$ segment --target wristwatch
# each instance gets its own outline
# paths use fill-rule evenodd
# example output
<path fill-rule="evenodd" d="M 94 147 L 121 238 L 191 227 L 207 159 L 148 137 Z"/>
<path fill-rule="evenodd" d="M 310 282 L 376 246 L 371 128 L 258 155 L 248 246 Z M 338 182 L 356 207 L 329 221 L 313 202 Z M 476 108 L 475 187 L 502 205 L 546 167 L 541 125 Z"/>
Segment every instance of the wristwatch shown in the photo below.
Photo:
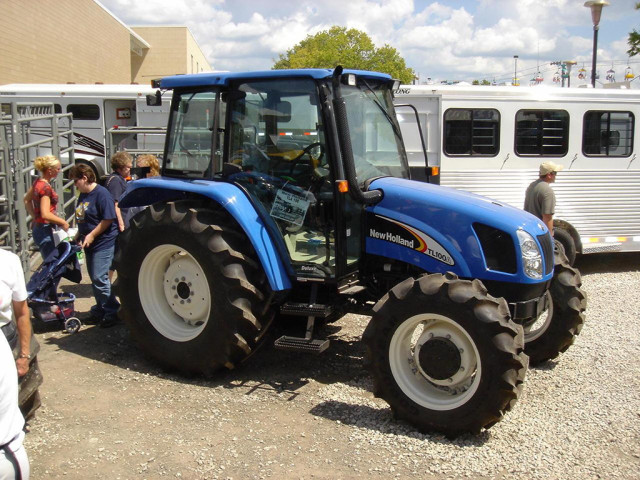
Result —
<path fill-rule="evenodd" d="M 30 359 L 32 358 L 31 354 L 27 354 L 21 353 L 19 356 L 19 358 L 23 358 Z"/>

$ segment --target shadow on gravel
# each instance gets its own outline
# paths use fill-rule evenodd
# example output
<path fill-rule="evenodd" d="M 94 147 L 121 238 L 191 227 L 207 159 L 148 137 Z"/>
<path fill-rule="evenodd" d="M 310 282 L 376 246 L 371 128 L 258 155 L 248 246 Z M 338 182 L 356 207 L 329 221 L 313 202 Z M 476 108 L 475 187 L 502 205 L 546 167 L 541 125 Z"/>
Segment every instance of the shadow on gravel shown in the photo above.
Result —
<path fill-rule="evenodd" d="M 403 421 L 394 419 L 390 408 L 375 408 L 367 406 L 350 404 L 338 401 L 326 401 L 317 405 L 310 410 L 311 414 L 336 422 L 340 422 L 344 424 L 376 431 L 385 434 L 389 434 L 448 445 L 475 447 L 482 446 L 491 439 L 491 433 L 486 430 L 477 435 L 466 434 L 452 440 L 441 434 L 422 434 Z"/>
<path fill-rule="evenodd" d="M 640 270 L 640 252 L 623 252 L 621 253 L 603 253 L 583 255 L 578 257 L 575 266 L 580 270 L 581 274 L 616 273 L 636 271 Z"/>
<path fill-rule="evenodd" d="M 273 346 L 274 340 L 284 333 L 278 325 L 273 326 L 261 348 L 245 362 L 232 371 L 223 371 L 211 379 L 200 377 L 189 377 L 164 371 L 144 355 L 131 340 L 126 326 L 122 324 L 106 329 L 95 326 L 84 326 L 74 335 L 61 333 L 62 328 L 59 322 L 49 322 L 45 324 L 34 319 L 34 330 L 38 332 L 59 332 L 40 341 L 55 346 L 60 349 L 83 357 L 115 366 L 119 368 L 187 384 L 215 387 L 220 386 L 230 389 L 237 389 L 239 394 L 250 395 L 260 392 L 271 391 L 282 398 L 282 393 L 288 393 L 287 401 L 292 401 L 300 394 L 299 390 L 312 380 L 324 384 L 346 382 L 367 375 L 362 366 L 362 357 L 364 350 L 359 341 L 349 341 L 341 337 L 341 327 L 334 324 L 323 326 L 317 334 L 331 339 L 331 347 L 320 356 L 276 350 Z"/>
<path fill-rule="evenodd" d="M 544 371 L 553 371 L 559 363 L 562 353 L 560 356 L 555 359 L 549 360 L 546 361 L 529 367 L 529 369 L 532 369 Z"/>

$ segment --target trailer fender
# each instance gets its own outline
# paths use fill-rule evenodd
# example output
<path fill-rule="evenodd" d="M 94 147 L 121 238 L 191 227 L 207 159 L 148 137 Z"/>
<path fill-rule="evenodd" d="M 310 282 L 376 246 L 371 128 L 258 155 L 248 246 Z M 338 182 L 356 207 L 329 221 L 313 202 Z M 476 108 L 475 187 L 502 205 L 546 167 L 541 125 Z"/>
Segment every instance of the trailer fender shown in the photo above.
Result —
<path fill-rule="evenodd" d="M 160 202 L 173 201 L 195 196 L 205 197 L 225 208 L 238 223 L 251 242 L 263 267 L 271 288 L 274 292 L 291 289 L 289 273 L 293 271 L 289 264 L 285 264 L 274 241 L 269 234 L 268 229 L 253 205 L 241 189 L 231 183 L 206 181 L 192 181 L 154 177 L 156 178 L 141 179 L 130 183 L 118 203 L 121 208 L 141 207 Z"/>
<path fill-rule="evenodd" d="M 570 223 L 565 220 L 561 219 L 556 219 L 554 218 L 553 222 L 554 228 L 559 228 L 564 230 L 570 235 L 573 240 L 575 244 L 577 253 L 583 253 L 583 248 L 582 241 L 580 235 L 575 227 Z"/>

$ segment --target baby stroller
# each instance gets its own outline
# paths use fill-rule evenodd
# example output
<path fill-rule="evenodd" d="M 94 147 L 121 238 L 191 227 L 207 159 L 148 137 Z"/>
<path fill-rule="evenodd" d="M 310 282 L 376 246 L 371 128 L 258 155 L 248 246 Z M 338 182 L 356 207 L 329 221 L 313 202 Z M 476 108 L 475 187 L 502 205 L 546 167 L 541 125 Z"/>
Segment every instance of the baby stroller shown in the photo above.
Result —
<path fill-rule="evenodd" d="M 60 321 L 64 326 L 66 332 L 72 334 L 77 332 L 82 325 L 79 319 L 75 317 L 74 302 L 76 297 L 72 293 L 67 294 L 57 293 L 57 289 L 60 279 L 64 277 L 78 284 L 82 278 L 81 268 L 76 254 L 81 250 L 81 246 L 65 241 L 58 244 L 56 248 L 44 261 L 32 276 L 27 284 L 28 304 L 37 319 L 43 322 Z"/>

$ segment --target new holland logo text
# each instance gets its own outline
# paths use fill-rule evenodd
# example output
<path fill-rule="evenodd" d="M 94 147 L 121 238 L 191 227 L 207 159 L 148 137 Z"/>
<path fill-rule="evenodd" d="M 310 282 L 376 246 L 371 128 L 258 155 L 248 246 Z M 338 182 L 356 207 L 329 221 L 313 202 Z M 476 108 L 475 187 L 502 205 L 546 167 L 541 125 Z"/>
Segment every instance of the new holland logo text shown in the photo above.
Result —
<path fill-rule="evenodd" d="M 370 216 L 370 223 L 368 236 L 373 239 L 380 240 L 396 244 L 416 251 L 435 259 L 448 265 L 454 265 L 455 263 L 452 257 L 443 246 L 430 236 L 414 228 L 395 220 L 379 215 Z"/>
<path fill-rule="evenodd" d="M 371 228 L 369 232 L 370 237 L 387 241 L 394 243 L 413 249 L 415 248 L 414 244 L 414 240 L 408 240 L 403 238 L 399 235 L 395 235 L 390 232 L 377 232 L 375 229 Z"/>

